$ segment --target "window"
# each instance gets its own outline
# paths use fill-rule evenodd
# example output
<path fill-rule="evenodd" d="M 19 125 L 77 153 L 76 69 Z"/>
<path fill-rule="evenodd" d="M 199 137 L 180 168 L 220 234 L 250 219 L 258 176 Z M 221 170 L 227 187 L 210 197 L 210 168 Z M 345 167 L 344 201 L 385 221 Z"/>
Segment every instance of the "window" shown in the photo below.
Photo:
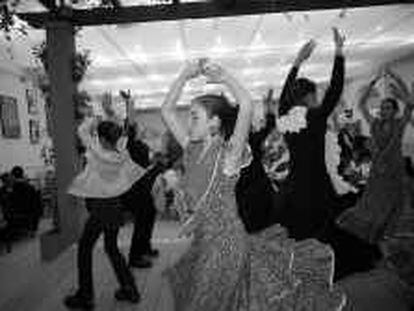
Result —
<path fill-rule="evenodd" d="M 8 138 L 16 139 L 21 137 L 21 131 L 17 102 L 16 98 L 11 97 L 2 95 L 0 95 L 0 112 L 1 128 L 3 137 Z"/>

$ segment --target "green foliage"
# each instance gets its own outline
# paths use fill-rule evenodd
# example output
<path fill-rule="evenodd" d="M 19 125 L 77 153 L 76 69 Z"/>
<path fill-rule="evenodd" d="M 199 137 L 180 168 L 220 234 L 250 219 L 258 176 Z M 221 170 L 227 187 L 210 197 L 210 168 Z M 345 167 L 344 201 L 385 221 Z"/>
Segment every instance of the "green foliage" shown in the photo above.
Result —
<path fill-rule="evenodd" d="M 0 32 L 3 33 L 7 41 L 12 41 L 12 33 L 15 32 L 22 35 L 27 35 L 27 31 L 25 27 L 21 25 L 17 24 L 16 15 L 16 9 L 19 4 L 21 0 L 0 0 Z"/>

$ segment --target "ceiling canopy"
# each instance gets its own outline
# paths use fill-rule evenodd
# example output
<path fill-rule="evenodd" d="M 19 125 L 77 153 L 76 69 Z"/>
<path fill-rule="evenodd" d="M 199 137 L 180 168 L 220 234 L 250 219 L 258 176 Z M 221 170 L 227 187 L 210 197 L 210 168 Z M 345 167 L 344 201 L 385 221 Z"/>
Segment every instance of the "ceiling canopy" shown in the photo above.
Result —
<path fill-rule="evenodd" d="M 359 8 L 303 11 L 208 18 L 84 27 L 77 39 L 78 48 L 91 50 L 92 64 L 81 87 L 97 96 L 109 91 L 116 95 L 120 89 L 130 89 L 136 98 L 136 102 L 139 107 L 159 107 L 170 85 L 186 61 L 202 57 L 208 57 L 221 64 L 240 79 L 256 98 L 263 96 L 269 88 L 274 88 L 277 95 L 296 53 L 301 45 L 311 38 L 315 39 L 318 44 L 314 54 L 300 73 L 320 82 L 327 80 L 331 71 L 334 45 L 331 27 L 338 27 L 346 36 L 347 78 L 351 79 L 368 73 L 381 63 L 408 55 L 414 51 L 414 4 L 400 4 Z M 200 92 L 222 90 L 219 86 L 207 84 L 201 79 L 188 85 L 181 102 L 186 104 L 191 97 Z M 32 45 L 45 35 L 41 32 L 33 30 L 27 40 Z M 27 0 L 27 6 L 24 10 L 33 11 L 38 4 L 33 0 Z M 27 58 L 21 49 L 20 56 L 16 55 L 16 61 Z M 130 0 L 136 5 L 139 0 Z M 45 10 L 40 6 L 36 10 Z M 22 44 L 16 41 L 15 46 Z"/>

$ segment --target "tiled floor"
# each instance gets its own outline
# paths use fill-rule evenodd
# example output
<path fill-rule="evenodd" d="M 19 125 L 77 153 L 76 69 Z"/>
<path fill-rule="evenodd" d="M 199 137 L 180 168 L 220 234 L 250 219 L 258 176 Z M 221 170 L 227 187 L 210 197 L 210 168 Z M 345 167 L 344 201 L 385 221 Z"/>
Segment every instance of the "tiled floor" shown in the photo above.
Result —
<path fill-rule="evenodd" d="M 76 248 L 72 247 L 55 261 L 51 263 L 41 263 L 38 238 L 20 243 L 15 246 L 12 253 L 0 255 L 0 311 L 65 311 L 62 301 L 62 297 L 74 289 L 76 277 L 75 262 Z M 171 311 L 172 300 L 161 276 L 161 271 L 173 262 L 185 251 L 188 241 L 176 239 L 178 227 L 176 223 L 163 221 L 157 223 L 154 235 L 154 244 L 161 250 L 161 256 L 155 263 L 154 268 L 146 270 L 134 270 L 137 284 L 143 296 L 142 302 L 138 305 L 132 305 L 116 302 L 113 298 L 113 292 L 116 287 L 115 277 L 104 254 L 101 240 L 95 251 L 94 262 L 94 282 L 96 286 L 96 311 L 114 310 L 159 311 Z M 409 311 L 400 295 L 400 284 L 394 276 L 379 270 L 370 273 L 355 276 L 343 282 L 343 287 L 349 295 L 349 304 L 345 311 Z M 120 241 L 123 251 L 127 252 L 132 231 L 130 225 L 121 230 Z"/>
<path fill-rule="evenodd" d="M 0 311 L 40 311 L 51 310 L 56 311 L 65 310 L 61 302 L 62 297 L 73 290 L 76 278 L 75 261 L 76 247 L 72 247 L 55 261 L 51 263 L 40 263 L 40 248 L 38 239 L 30 239 L 22 242 L 14 246 L 12 253 L 0 255 Z M 97 305 L 96 310 L 105 310 L 168 311 L 171 301 L 165 296 L 169 293 L 162 289 L 160 274 L 164 267 L 172 263 L 185 249 L 188 241 L 176 239 L 178 226 L 171 222 L 161 222 L 156 225 L 154 236 L 154 245 L 161 250 L 161 256 L 155 263 L 154 268 L 146 270 L 134 270 L 137 284 L 143 296 L 143 300 L 139 305 L 117 304 L 113 298 L 113 292 L 117 286 L 115 278 L 102 247 L 102 240 L 98 242 L 94 256 L 94 281 L 96 285 Z M 127 252 L 132 231 L 131 226 L 127 226 L 121 231 L 120 242 L 123 252 Z"/>

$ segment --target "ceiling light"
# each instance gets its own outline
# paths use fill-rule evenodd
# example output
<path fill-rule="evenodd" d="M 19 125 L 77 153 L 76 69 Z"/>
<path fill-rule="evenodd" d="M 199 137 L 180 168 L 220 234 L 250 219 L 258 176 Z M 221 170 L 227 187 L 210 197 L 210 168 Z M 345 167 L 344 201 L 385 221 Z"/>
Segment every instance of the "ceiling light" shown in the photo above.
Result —
<path fill-rule="evenodd" d="M 251 68 L 246 68 L 242 70 L 242 74 L 245 76 L 257 75 L 262 73 L 262 69 L 258 68 L 254 68 L 255 67 Z"/>
<path fill-rule="evenodd" d="M 150 80 L 154 82 L 160 82 L 164 81 L 164 77 L 162 75 L 158 74 L 151 74 L 149 77 Z"/>
<path fill-rule="evenodd" d="M 250 47 L 250 49 L 255 50 L 267 50 L 269 47 L 264 40 L 261 34 L 262 33 L 258 33 L 258 34 L 254 40 Z"/>
<path fill-rule="evenodd" d="M 175 49 L 174 53 L 176 58 L 181 61 L 185 61 L 186 59 L 186 55 L 183 47 L 181 41 L 177 40 L 176 42 Z"/>
<path fill-rule="evenodd" d="M 228 48 L 224 46 L 221 36 L 218 36 L 216 39 L 215 45 L 214 46 L 211 50 L 211 54 L 214 55 L 220 56 L 228 52 L 229 50 Z"/>
<path fill-rule="evenodd" d="M 141 46 L 139 44 L 135 46 L 133 57 L 137 59 L 140 63 L 148 63 L 149 60 L 147 55 L 143 50 Z"/>

